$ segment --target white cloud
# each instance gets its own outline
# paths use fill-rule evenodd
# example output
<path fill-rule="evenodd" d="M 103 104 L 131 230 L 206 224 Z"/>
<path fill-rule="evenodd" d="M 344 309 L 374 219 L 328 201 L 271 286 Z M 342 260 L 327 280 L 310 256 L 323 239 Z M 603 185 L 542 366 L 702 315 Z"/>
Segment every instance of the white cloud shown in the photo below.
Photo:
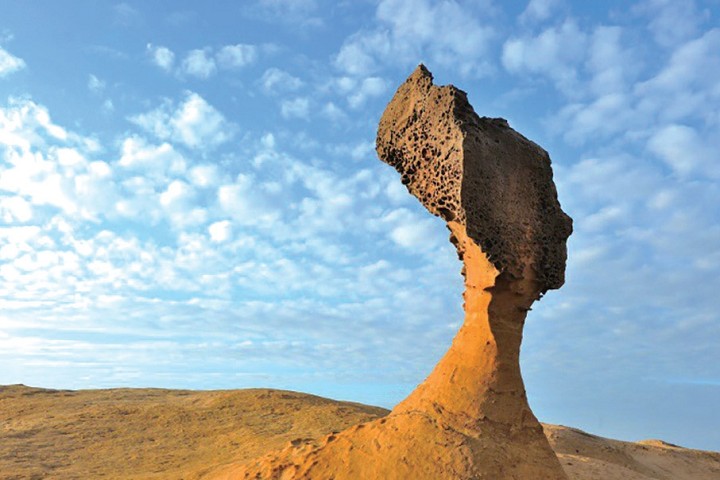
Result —
<path fill-rule="evenodd" d="M 169 219 L 171 224 L 175 227 L 181 230 L 191 226 L 201 225 L 207 221 L 208 212 L 203 208 L 198 206 L 197 197 L 196 192 L 192 186 L 181 180 L 176 179 L 169 183 L 165 189 L 158 197 L 160 205 Z"/>
<path fill-rule="evenodd" d="M 146 48 L 151 57 L 152 60 L 155 65 L 168 72 L 172 70 L 174 63 L 175 55 L 169 48 L 162 46 L 156 46 L 150 43 L 148 43 Z"/>
<path fill-rule="evenodd" d="M 106 82 L 101 80 L 96 75 L 90 74 L 88 78 L 88 88 L 91 92 L 96 93 L 102 92 L 106 86 Z"/>
<path fill-rule="evenodd" d="M 380 96 L 387 91 L 388 85 L 386 81 L 379 77 L 370 77 L 365 79 L 360 83 L 359 88 L 348 97 L 348 102 L 351 108 L 356 109 L 364 105 L 368 98 Z"/>
<path fill-rule="evenodd" d="M 406 208 L 398 208 L 386 214 L 382 219 L 382 223 L 390 227 L 389 236 L 396 244 L 414 253 L 426 253 L 437 249 L 439 245 L 446 241 L 447 234 L 442 222 L 429 215 L 424 216 L 420 216 L 416 213 Z"/>
<path fill-rule="evenodd" d="M 304 83 L 298 78 L 280 69 L 274 67 L 266 70 L 263 75 L 260 81 L 263 89 L 266 93 L 273 94 L 277 94 L 283 92 L 290 92 L 295 91 L 302 87 Z"/>
<path fill-rule="evenodd" d="M 224 242 L 228 240 L 232 235 L 232 226 L 229 220 L 224 220 L 222 221 L 215 222 L 208 227 L 208 232 L 212 241 L 217 242 Z"/>
<path fill-rule="evenodd" d="M 243 225 L 269 225 L 279 220 L 280 212 L 277 204 L 268 193 L 262 189 L 262 185 L 249 175 L 240 174 L 234 183 L 220 186 L 217 192 L 218 203 L 223 212 Z"/>
<path fill-rule="evenodd" d="M 77 173 L 74 179 L 74 188 L 80 211 L 87 218 L 93 219 L 97 220 L 100 216 L 112 216 L 113 205 L 117 201 L 118 195 L 114 170 L 105 161 L 94 161 L 89 163 L 84 171 Z"/>
<path fill-rule="evenodd" d="M 522 22 L 541 22 L 548 19 L 554 12 L 560 4 L 562 0 L 530 0 L 524 11 L 522 13 L 518 19 Z"/>
<path fill-rule="evenodd" d="M 561 26 L 548 28 L 536 36 L 526 36 L 508 39 L 503 46 L 502 63 L 509 72 L 517 74 L 530 73 L 539 73 L 547 76 L 555 81 L 557 87 L 562 91 L 572 95 L 577 87 L 578 79 L 578 69 L 586 53 L 587 47 L 587 35 L 579 29 L 575 21 L 568 19 Z"/>
<path fill-rule="evenodd" d="M 67 177 L 52 158 L 46 158 L 41 154 L 37 154 L 33 152 L 21 152 L 11 151 L 5 156 L 9 163 L 9 168 L 2 168 L 0 178 L 0 189 L 19 194 L 30 198 L 33 204 L 40 205 L 49 205 L 63 210 L 71 214 L 76 212 L 78 207 L 74 198 L 72 177 Z"/>
<path fill-rule="evenodd" d="M 700 37 L 680 45 L 673 50 L 670 60 L 655 77 L 636 85 L 635 94 L 641 98 L 639 108 L 653 119 L 658 114 L 661 120 L 674 122 L 691 117 L 703 117 L 717 110 L 713 107 L 720 99 L 720 90 L 715 83 L 720 74 L 720 29 L 716 28 L 708 31 Z"/>
<path fill-rule="evenodd" d="M 332 121 L 336 121 L 348 119 L 344 111 L 333 102 L 327 102 L 323 107 L 321 111 L 322 115 L 326 117 Z"/>
<path fill-rule="evenodd" d="M 68 131 L 53 123 L 46 109 L 29 100 L 11 99 L 8 108 L 0 108 L 0 138 L 3 142 L 1 150 L 4 162 L 0 163 L 0 189 L 18 194 L 17 198 L 5 201 L 4 216 L 11 216 L 21 221 L 27 221 L 32 213 L 24 206 L 28 201 L 31 205 L 52 207 L 84 219 L 96 219 L 105 212 L 115 194 L 112 168 L 105 162 L 89 161 L 87 156 L 96 153 L 98 147 L 95 141 Z"/>
<path fill-rule="evenodd" d="M 137 136 L 132 136 L 123 140 L 120 159 L 118 165 L 132 172 L 141 173 L 145 176 L 159 183 L 165 183 L 167 175 L 178 175 L 184 172 L 186 168 L 186 162 L 182 155 L 175 150 L 172 145 L 165 143 L 158 145 L 151 145 L 144 138 Z"/>
<path fill-rule="evenodd" d="M 609 205 L 603 207 L 599 210 L 581 218 L 579 224 L 579 228 L 586 232 L 608 231 L 611 225 L 620 220 L 630 218 L 630 213 L 623 207 L 616 205 Z"/>
<path fill-rule="evenodd" d="M 347 39 L 338 53 L 335 62 L 338 67 L 345 72 L 351 75 L 363 75 L 372 73 L 378 69 L 378 58 L 386 58 L 391 56 L 391 41 L 386 31 L 379 32 L 360 32 L 351 36 Z"/>
<path fill-rule="evenodd" d="M 399 205 L 407 203 L 411 197 L 411 196 L 406 187 L 399 181 L 400 179 L 395 175 L 388 175 L 386 186 L 384 192 L 389 201 L 394 205 Z"/>
<path fill-rule="evenodd" d="M 159 179 L 153 178 L 146 174 L 134 176 L 121 180 L 119 187 L 124 194 L 116 200 L 112 210 L 122 217 L 130 219 L 142 218 L 142 222 L 152 225 L 156 224 L 162 217 L 162 212 L 158 206 L 159 202 L 157 192 L 157 188 L 165 184 L 167 180 L 163 178 Z"/>
<path fill-rule="evenodd" d="M 232 134 L 232 129 L 220 112 L 206 102 L 203 98 L 196 94 L 190 93 L 184 102 L 172 117 L 171 124 L 174 130 L 174 136 L 178 136 L 184 144 L 196 148 L 206 143 L 215 145 L 226 142 Z"/>
<path fill-rule="evenodd" d="M 254 63 L 258 56 L 258 47 L 250 44 L 225 45 L 214 54 L 212 48 L 193 49 L 188 52 L 180 65 L 179 70 L 182 74 L 189 75 L 201 79 L 208 79 L 217 72 L 218 68 L 227 69 L 238 69 Z M 174 65 L 175 55 L 171 50 L 166 47 L 153 45 L 149 43 L 146 48 L 155 65 L 168 72 L 172 71 Z"/>
<path fill-rule="evenodd" d="M 213 164 L 203 164 L 194 166 L 190 169 L 188 177 L 192 183 L 194 185 L 201 188 L 207 188 L 217 186 L 220 179 L 220 173 L 217 166 Z"/>
<path fill-rule="evenodd" d="M 284 118 L 298 118 L 307 119 L 309 116 L 309 108 L 310 106 L 309 99 L 305 97 L 296 97 L 296 98 L 285 100 L 281 103 L 281 113 Z"/>
<path fill-rule="evenodd" d="M 224 68 L 241 68 L 247 65 L 254 63 L 257 58 L 257 46 L 246 44 L 237 44 L 235 45 L 229 45 L 222 47 L 216 56 L 219 65 Z"/>
<path fill-rule="evenodd" d="M 550 123 L 554 131 L 562 134 L 569 143 L 576 144 L 582 144 L 593 138 L 605 138 L 623 131 L 637 124 L 636 115 L 633 109 L 628 107 L 633 101 L 631 96 L 618 93 L 611 93 L 601 96 L 588 104 L 578 103 L 569 104 L 562 109 Z"/>
<path fill-rule="evenodd" d="M 13 55 L 1 47 L 0 48 L 0 78 L 4 77 L 10 74 L 20 70 L 26 67 L 24 60 Z"/>
<path fill-rule="evenodd" d="M 673 124 L 664 127 L 656 132 L 648 141 L 648 148 L 674 170 L 678 175 L 688 175 L 694 173 L 709 175 L 714 178 L 720 178 L 720 164 L 718 164 L 718 145 L 713 146 L 707 145 L 694 128 L 684 125 Z"/>
<path fill-rule="evenodd" d="M 27 98 L 16 98 L 10 97 L 8 101 L 8 108 L 0 108 L 0 145 L 6 147 L 16 147 L 23 151 L 29 151 L 33 145 L 37 143 L 42 144 L 46 141 L 44 136 L 50 136 L 53 140 L 66 141 L 71 140 L 77 143 L 89 145 L 90 140 L 78 136 L 69 134 L 66 130 L 52 121 L 46 108 Z"/>
<path fill-rule="evenodd" d="M 334 157 L 338 157 L 342 158 L 349 157 L 355 160 L 362 160 L 373 159 L 375 156 L 375 142 L 367 141 L 361 141 L 356 143 L 344 143 L 329 145 L 326 146 L 326 150 Z"/>
<path fill-rule="evenodd" d="M 650 17 L 649 27 L 656 41 L 662 46 L 673 46 L 684 41 L 688 40 L 698 33 L 701 23 L 710 16 L 708 11 L 699 12 L 695 0 L 645 0 L 635 7 L 635 11 Z"/>
<path fill-rule="evenodd" d="M 102 105 L 102 108 L 105 113 L 112 113 L 115 109 L 114 105 L 111 99 L 105 99 Z"/>
<path fill-rule="evenodd" d="M 33 210 L 31 204 L 22 197 L 20 196 L 0 196 L 0 216 L 5 224 L 10 224 L 16 222 L 24 223 L 30 221 L 33 217 Z"/>
<path fill-rule="evenodd" d="M 181 180 L 173 180 L 159 196 L 160 204 L 167 209 L 174 210 L 182 210 L 188 207 L 190 202 L 194 197 L 195 193 L 191 186 Z"/>
<path fill-rule="evenodd" d="M 428 220 L 425 220 L 420 223 L 404 223 L 394 227 L 390 234 L 391 238 L 399 245 L 408 249 L 416 251 L 427 243 L 427 235 L 431 230 Z"/>
<path fill-rule="evenodd" d="M 629 82 L 635 75 L 638 62 L 632 53 L 632 47 L 622 44 L 622 37 L 623 31 L 621 27 L 613 26 L 614 27 L 600 26 L 595 29 L 590 37 L 589 56 L 587 63 L 588 68 L 592 76 L 590 87 L 593 93 L 597 95 L 626 92 L 629 87 Z"/>
<path fill-rule="evenodd" d="M 217 67 L 214 59 L 211 55 L 209 49 L 195 49 L 188 52 L 188 53 L 182 63 L 182 71 L 186 74 L 202 79 L 206 79 L 213 75 L 216 71 Z"/>
<path fill-rule="evenodd" d="M 364 159 L 371 158 L 375 155 L 375 142 L 363 141 L 353 146 L 350 150 L 350 155 L 353 159 L 358 160 Z"/>
<path fill-rule="evenodd" d="M 172 102 L 167 101 L 158 108 L 149 112 L 131 117 L 129 120 L 163 140 L 170 140 L 181 143 L 193 149 L 208 150 L 228 141 L 233 135 L 235 131 L 235 126 L 227 121 L 223 115 L 195 92 L 186 92 L 184 101 L 176 107 Z"/>
<path fill-rule="evenodd" d="M 426 0 L 381 0 L 375 13 L 380 27 L 370 31 L 361 31 L 349 37 L 344 43 L 335 60 L 336 66 L 348 74 L 361 76 L 373 74 L 383 64 L 412 66 L 423 60 L 459 70 L 461 74 L 486 74 L 491 68 L 485 57 L 491 41 L 495 35 L 494 28 L 489 24 L 480 24 L 477 19 L 492 16 L 493 8 L 489 2 L 460 3 L 453 0 L 437 3 Z"/>
<path fill-rule="evenodd" d="M 645 80 L 638 81 L 641 67 L 635 47 L 623 43 L 624 33 L 619 27 L 600 27 L 596 28 L 589 38 L 590 44 L 585 67 L 590 79 L 585 78 L 586 89 L 578 87 L 567 93 L 574 97 L 590 97 L 585 101 L 576 101 L 563 107 L 549 123 L 556 133 L 562 133 L 567 140 L 573 143 L 581 144 L 599 137 L 603 138 L 620 133 L 623 141 L 645 141 L 650 137 L 657 134 L 658 129 L 669 124 L 682 124 L 694 121 L 711 124 L 718 109 L 714 107 L 720 99 L 720 90 L 714 82 L 720 74 L 720 29 L 712 29 L 695 39 L 679 45 L 670 53 L 670 58 Z"/>

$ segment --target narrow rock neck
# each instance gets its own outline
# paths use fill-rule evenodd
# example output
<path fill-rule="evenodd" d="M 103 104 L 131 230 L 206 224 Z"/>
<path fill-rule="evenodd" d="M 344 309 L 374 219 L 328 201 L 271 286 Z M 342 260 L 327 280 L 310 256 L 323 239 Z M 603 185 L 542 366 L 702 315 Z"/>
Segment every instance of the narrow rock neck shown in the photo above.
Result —
<path fill-rule="evenodd" d="M 538 423 L 528 406 L 519 366 L 519 354 L 525 317 L 538 292 L 533 278 L 511 280 L 497 270 L 473 240 L 468 237 L 464 225 L 449 221 L 449 227 L 464 263 L 465 287 L 464 297 L 465 319 L 450 348 L 427 379 L 407 398 L 393 410 L 393 414 L 414 411 L 421 411 L 441 419 L 455 428 L 466 430 L 478 429 L 485 420 L 514 427 L 533 426 Z"/>

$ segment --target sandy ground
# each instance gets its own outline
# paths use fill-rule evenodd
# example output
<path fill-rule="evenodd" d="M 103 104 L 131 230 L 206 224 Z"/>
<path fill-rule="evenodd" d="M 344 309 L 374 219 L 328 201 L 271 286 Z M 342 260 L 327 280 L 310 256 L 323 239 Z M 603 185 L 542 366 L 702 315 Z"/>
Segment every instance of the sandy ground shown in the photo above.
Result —
<path fill-rule="evenodd" d="M 252 459 L 293 442 L 317 438 L 388 414 L 385 409 L 344 402 L 339 402 L 301 393 L 260 389 L 228 391 L 187 391 L 148 389 L 65 391 L 39 389 L 21 386 L 0 387 L 0 479 L 202 479 L 226 465 Z M 572 428 L 545 424 L 545 432 L 569 477 L 578 480 L 720 480 L 720 453 L 684 449 L 659 441 L 631 443 L 597 437 Z"/>

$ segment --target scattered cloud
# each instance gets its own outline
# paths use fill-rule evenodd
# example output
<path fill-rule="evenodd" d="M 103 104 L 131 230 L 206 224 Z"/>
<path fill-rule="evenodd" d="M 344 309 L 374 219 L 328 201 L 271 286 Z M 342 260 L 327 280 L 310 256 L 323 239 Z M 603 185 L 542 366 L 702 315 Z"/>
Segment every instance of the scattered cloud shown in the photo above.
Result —
<path fill-rule="evenodd" d="M 369 77 L 364 79 L 348 98 L 348 103 L 350 107 L 356 109 L 362 106 L 368 98 L 381 96 L 383 94 L 388 90 L 388 85 L 387 81 L 379 77 Z"/>
<path fill-rule="evenodd" d="M 222 45 L 217 51 L 211 47 L 198 48 L 188 51 L 177 69 L 177 73 L 182 76 L 188 76 L 204 80 L 211 78 L 220 70 L 236 70 L 255 63 L 259 55 L 260 47 L 249 44 Z M 167 47 L 154 45 L 150 43 L 145 47 L 154 64 L 167 72 L 172 72 L 174 67 L 175 53 Z"/>
<path fill-rule="evenodd" d="M 555 27 L 549 27 L 536 36 L 524 36 L 511 38 L 504 43 L 502 54 L 502 63 L 509 72 L 516 74 L 532 73 L 544 75 L 552 79 L 560 90 L 571 95 L 577 87 L 578 79 L 578 74 L 577 70 L 586 53 L 588 39 L 586 34 L 582 32 L 575 21 L 568 19 L 559 26 Z"/>
<path fill-rule="evenodd" d="M 672 168 L 675 173 L 684 176 L 695 174 L 699 174 L 713 178 L 720 178 L 720 166 L 717 161 L 717 155 L 720 145 L 708 145 L 695 129 L 686 125 L 673 124 L 664 127 L 655 132 L 648 142 L 648 149 Z"/>
<path fill-rule="evenodd" d="M 159 145 L 153 145 L 141 136 L 129 136 L 122 141 L 121 154 L 118 162 L 119 166 L 132 172 L 139 172 L 148 179 L 165 184 L 167 177 L 184 173 L 187 167 L 187 163 L 184 157 L 169 143 L 163 143 Z"/>
<path fill-rule="evenodd" d="M 308 98 L 304 97 L 297 97 L 292 99 L 284 100 L 281 104 L 281 113 L 283 117 L 289 119 L 294 118 L 309 119 L 309 111 L 310 103 Z"/>
<path fill-rule="evenodd" d="M 168 100 L 156 109 L 148 112 L 130 117 L 129 120 L 162 140 L 172 140 L 193 149 L 208 150 L 228 141 L 233 135 L 235 131 L 235 126 L 227 121 L 223 115 L 199 95 L 193 92 L 186 92 L 184 100 L 176 106 L 174 102 Z"/>
<path fill-rule="evenodd" d="M 627 42 L 623 42 L 623 28 L 616 26 L 600 26 L 595 29 L 589 39 L 589 47 L 588 58 L 586 62 L 586 68 L 591 76 L 589 88 L 592 94 L 600 96 L 628 92 L 632 82 L 636 79 L 638 72 L 638 60 L 631 46 L 627 45 Z"/>
<path fill-rule="evenodd" d="M 103 111 L 107 113 L 112 113 L 115 109 L 114 105 L 111 99 L 105 99 L 103 102 L 102 107 Z"/>
<path fill-rule="evenodd" d="M 150 43 L 148 43 L 146 47 L 147 52 L 149 53 L 154 64 L 164 70 L 170 72 L 174 65 L 175 55 L 169 48 L 162 46 L 156 46 Z"/>
<path fill-rule="evenodd" d="M 195 186 L 201 188 L 208 188 L 217 186 L 221 178 L 218 166 L 214 164 L 199 164 L 190 169 L 188 177 L 191 183 Z"/>
<path fill-rule="evenodd" d="M 21 223 L 25 223 L 29 221 L 33 218 L 33 212 L 32 205 L 22 196 L 15 196 L 11 197 L 7 196 L 2 196 L 0 199 L 0 216 L 5 224 Z"/>
<path fill-rule="evenodd" d="M 677 46 L 672 52 L 670 59 L 654 77 L 635 85 L 634 92 L 640 99 L 638 109 L 649 116 L 649 120 L 678 121 L 692 117 L 707 117 L 712 107 L 720 98 L 720 94 L 713 80 L 720 74 L 720 29 L 716 28 L 708 31 L 699 37 Z"/>
<path fill-rule="evenodd" d="M 530 0 L 524 11 L 520 15 L 519 19 L 521 23 L 529 23 L 542 22 L 550 18 L 561 4 L 563 0 Z"/>
<path fill-rule="evenodd" d="M 189 51 L 182 63 L 182 70 L 185 74 L 202 79 L 206 79 L 213 75 L 217 70 L 215 59 L 212 57 L 209 49 L 197 49 Z"/>
<path fill-rule="evenodd" d="M 12 73 L 16 72 L 25 68 L 26 66 L 24 60 L 13 55 L 6 50 L 0 47 L 0 79 Z"/>
<path fill-rule="evenodd" d="M 253 177 L 245 174 L 239 174 L 234 183 L 220 186 L 218 190 L 218 202 L 224 214 L 229 215 L 239 223 L 243 225 L 264 224 L 271 224 L 278 221 L 280 213 L 279 207 L 273 199 L 273 195 L 266 190 L 261 189 Z"/>
<path fill-rule="evenodd" d="M 208 227 L 208 231 L 210 238 L 213 242 L 224 242 L 231 238 L 232 232 L 232 226 L 230 221 L 226 220 L 215 222 Z"/>
<path fill-rule="evenodd" d="M 257 46 L 246 44 L 237 44 L 235 45 L 228 45 L 221 48 L 216 56 L 219 65 L 224 68 L 234 69 L 243 67 L 254 63 L 257 58 Z"/>
<path fill-rule="evenodd" d="M 656 40 L 662 46 L 669 47 L 689 40 L 699 33 L 701 24 L 710 17 L 708 10 L 699 10 L 694 0 L 645 0 L 633 7 L 636 12 L 650 19 L 648 27 Z"/>
<path fill-rule="evenodd" d="M 295 91 L 301 88 L 305 84 L 302 80 L 278 68 L 273 67 L 266 70 L 263 74 L 260 81 L 264 92 L 270 94 L 276 94 Z"/>
<path fill-rule="evenodd" d="M 438 226 L 441 222 L 435 218 L 426 215 L 420 216 L 406 208 L 398 208 L 388 213 L 382 218 L 382 222 L 387 224 L 390 228 L 389 237 L 398 245 L 415 253 L 431 252 L 436 250 L 442 243 L 446 241 L 446 235 L 442 236 L 438 235 Z"/>
<path fill-rule="evenodd" d="M 103 199 L 113 196 L 112 173 L 104 162 L 91 162 L 87 157 L 97 149 L 95 142 L 72 133 L 54 124 L 45 108 L 27 99 L 11 99 L 8 106 L 0 109 L 0 138 L 2 142 L 2 161 L 0 165 L 0 190 L 15 195 L 2 200 L 4 217 L 12 217 L 21 221 L 27 221 L 34 215 L 32 210 L 28 209 L 30 205 L 51 207 L 67 214 L 89 219 L 96 217 L 106 204 Z"/>
<path fill-rule="evenodd" d="M 323 106 L 321 111 L 322 115 L 332 121 L 338 121 L 343 120 L 348 118 L 344 111 L 333 102 L 329 101 Z"/>
<path fill-rule="evenodd" d="M 96 76 L 94 74 L 90 74 L 88 78 L 88 88 L 91 92 L 95 93 L 99 93 L 103 91 L 106 86 L 106 82 L 100 79 Z"/>
<path fill-rule="evenodd" d="M 366 76 L 374 74 L 384 65 L 401 65 L 408 68 L 422 61 L 427 61 L 440 66 L 455 68 L 465 75 L 484 75 L 493 69 L 488 58 L 489 47 L 496 34 L 489 20 L 494 10 L 488 2 L 459 2 L 451 0 L 437 4 L 424 0 L 419 1 L 403 0 L 381 0 L 377 7 L 376 16 L 379 25 L 376 29 L 360 31 L 348 37 L 335 58 L 335 64 L 342 71 L 355 76 Z M 478 18 L 488 20 L 486 24 L 478 22 Z"/>

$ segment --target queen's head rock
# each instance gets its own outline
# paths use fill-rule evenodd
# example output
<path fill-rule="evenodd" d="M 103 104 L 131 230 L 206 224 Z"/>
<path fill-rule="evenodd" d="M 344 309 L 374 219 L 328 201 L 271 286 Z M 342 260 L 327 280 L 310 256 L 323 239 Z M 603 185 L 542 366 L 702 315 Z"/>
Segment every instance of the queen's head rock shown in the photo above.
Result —
<path fill-rule="evenodd" d="M 523 278 L 527 269 L 532 269 L 540 291 L 559 288 L 563 284 L 566 258 L 566 241 L 572 230 L 572 221 L 560 208 L 547 152 L 512 129 L 505 119 L 478 117 L 464 92 L 452 86 L 434 86 L 432 74 L 421 64 L 397 91 L 380 121 L 377 139 L 377 152 L 380 159 L 394 167 L 401 175 L 401 180 L 430 212 L 441 217 L 447 222 L 455 222 L 464 226 L 468 235 L 501 273 L 516 278 Z"/>
<path fill-rule="evenodd" d="M 559 288 L 564 282 L 567 239 L 573 229 L 571 219 L 561 210 L 553 180 L 550 158 L 545 150 L 513 130 L 505 120 L 477 116 L 464 92 L 452 86 L 435 87 L 431 73 L 421 64 L 398 89 L 380 120 L 377 139 L 377 156 L 400 172 L 400 180 L 429 211 L 445 220 L 463 266 L 465 320 L 450 348 L 425 380 L 385 418 L 356 426 L 313 443 L 295 444 L 238 468 L 233 468 L 217 478 L 419 480 L 485 479 L 490 480 L 562 480 L 567 478 L 528 404 L 518 362 L 524 322 L 531 305 L 548 290 Z"/>

